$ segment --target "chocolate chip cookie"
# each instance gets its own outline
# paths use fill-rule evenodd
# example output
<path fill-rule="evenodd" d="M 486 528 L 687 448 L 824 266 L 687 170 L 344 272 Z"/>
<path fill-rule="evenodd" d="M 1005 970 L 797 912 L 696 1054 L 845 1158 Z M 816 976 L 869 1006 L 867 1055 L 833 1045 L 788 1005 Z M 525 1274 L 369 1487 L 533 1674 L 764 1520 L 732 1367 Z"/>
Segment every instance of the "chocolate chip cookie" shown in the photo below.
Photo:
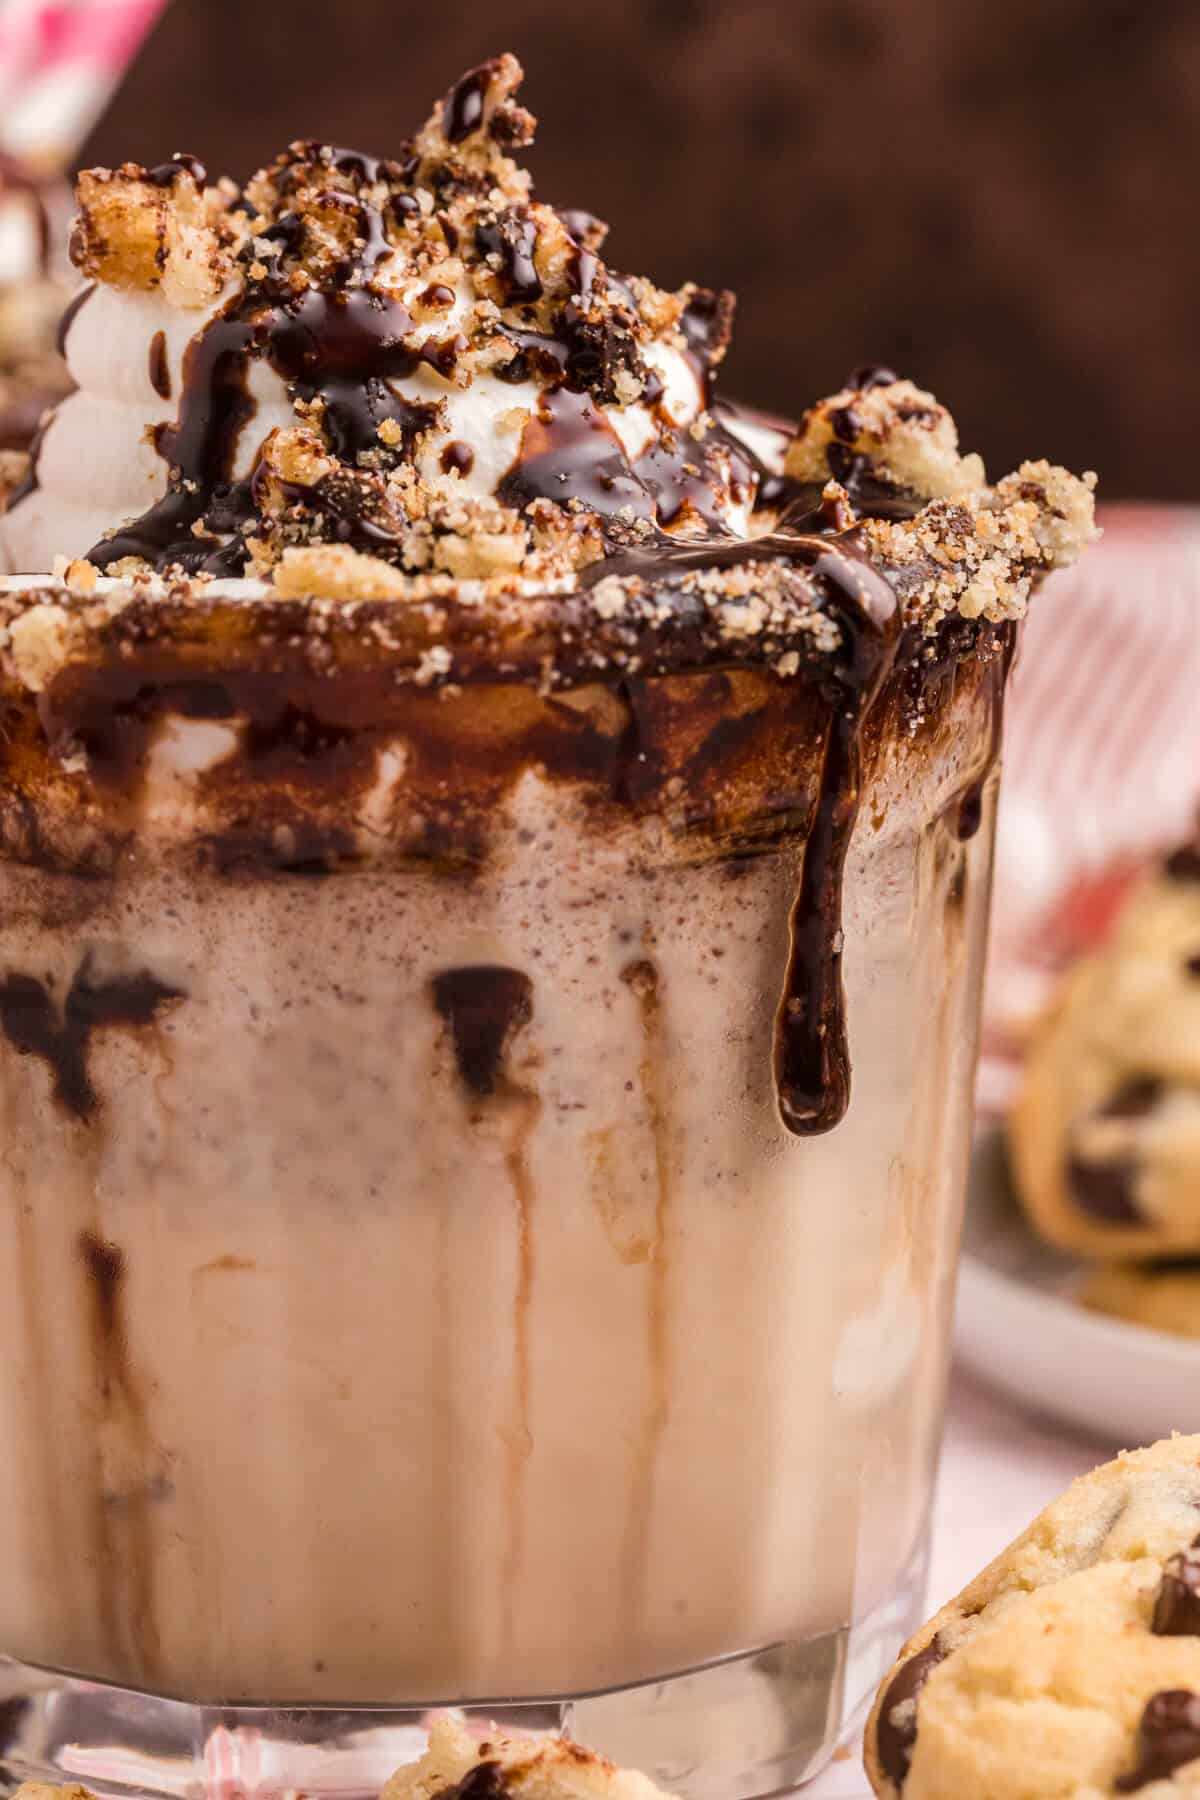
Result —
<path fill-rule="evenodd" d="M 635 1771 L 619 1769 L 597 1754 L 567 1740 L 496 1731 L 479 1737 L 453 1715 L 449 1714 L 432 1719 L 428 1750 L 420 1762 L 401 1769 L 385 1786 L 380 1800 L 498 1800 L 509 1795 L 515 1800 L 667 1800 L 647 1777 Z"/>
<path fill-rule="evenodd" d="M 1200 1793 L 1200 1437 L 1191 1435 L 1126 1454 L 1080 1479 L 908 1643 L 880 1690 L 866 1735 L 866 1767 L 877 1796 L 906 1800 L 1089 1800 L 1138 1792 L 1148 1800 Z"/>
<path fill-rule="evenodd" d="M 1176 852 L 1132 891 L 1105 946 L 1076 965 L 1033 1044 L 1010 1130 L 1016 1186 L 1040 1235 L 1064 1249 L 1109 1259 L 1200 1254 L 1200 845 Z"/>

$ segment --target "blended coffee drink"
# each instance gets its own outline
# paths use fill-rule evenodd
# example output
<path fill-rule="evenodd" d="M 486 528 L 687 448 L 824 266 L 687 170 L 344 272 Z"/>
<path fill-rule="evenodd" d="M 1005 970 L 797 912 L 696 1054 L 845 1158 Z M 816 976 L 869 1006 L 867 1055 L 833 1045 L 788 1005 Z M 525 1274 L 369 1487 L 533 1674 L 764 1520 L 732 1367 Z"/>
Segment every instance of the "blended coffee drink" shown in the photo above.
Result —
<path fill-rule="evenodd" d="M 1002 691 L 1030 591 L 1092 535 L 1091 482 L 1036 462 L 992 485 L 928 393 L 871 368 L 788 432 L 713 403 L 733 297 L 614 274 L 597 219 L 537 202 L 513 155 L 533 133 L 507 56 L 466 76 L 394 161 L 298 142 L 241 190 L 188 159 L 83 175 L 73 255 L 85 278 L 64 339 L 78 391 L 59 406 L 0 528 L 10 573 L 0 596 L 0 1225 L 10 1296 L 0 1316 L 0 1648 L 7 1657 L 6 1765 L 182 1793 L 221 1723 L 335 1753 L 382 1708 L 412 1718 L 445 1704 L 570 1722 L 693 1795 L 761 1795 L 816 1767 L 917 1616 L 964 1176 Z"/>

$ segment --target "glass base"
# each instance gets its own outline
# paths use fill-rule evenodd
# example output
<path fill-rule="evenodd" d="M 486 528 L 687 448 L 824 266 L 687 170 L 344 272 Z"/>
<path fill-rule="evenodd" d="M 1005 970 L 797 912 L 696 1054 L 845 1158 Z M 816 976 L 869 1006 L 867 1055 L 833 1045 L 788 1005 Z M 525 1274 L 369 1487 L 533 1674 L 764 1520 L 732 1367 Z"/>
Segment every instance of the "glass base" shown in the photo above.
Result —
<path fill-rule="evenodd" d="M 432 1708 L 361 1709 L 201 1706 L 96 1683 L 0 1658 L 0 1795 L 7 1796 L 23 1781 L 78 1782 L 113 1800 L 150 1795 L 159 1800 L 373 1800 L 392 1772 L 423 1754 Z M 817 1774 L 871 1698 L 902 1642 L 920 1620 L 927 1560 L 924 1545 L 889 1604 L 856 1625 L 822 1637 L 775 1645 L 655 1682 L 590 1695 L 459 1705 L 452 1710 L 469 1721 L 572 1738 L 645 1773 L 680 1800 L 759 1800 L 793 1789 Z"/>

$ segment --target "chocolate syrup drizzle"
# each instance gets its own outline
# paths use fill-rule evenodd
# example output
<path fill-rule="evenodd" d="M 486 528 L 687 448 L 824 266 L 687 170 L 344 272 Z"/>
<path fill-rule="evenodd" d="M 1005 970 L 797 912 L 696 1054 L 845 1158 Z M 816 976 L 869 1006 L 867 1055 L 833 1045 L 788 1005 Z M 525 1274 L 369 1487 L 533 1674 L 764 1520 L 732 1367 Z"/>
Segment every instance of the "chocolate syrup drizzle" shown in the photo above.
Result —
<path fill-rule="evenodd" d="M 166 332 L 161 330 L 154 334 L 151 340 L 148 356 L 148 374 L 152 386 L 159 397 L 165 400 L 171 398 L 171 383 L 166 344 Z"/>
<path fill-rule="evenodd" d="M 56 339 L 56 347 L 60 355 L 65 356 L 66 344 L 70 329 L 75 319 L 86 303 L 96 291 L 97 283 L 93 281 L 87 283 L 75 293 L 64 309 L 57 328 Z"/>
<path fill-rule="evenodd" d="M 355 213 L 360 248 L 337 270 L 328 287 L 295 294 L 285 281 L 280 263 L 298 244 L 305 228 L 298 214 L 286 213 L 259 239 L 278 247 L 261 279 L 251 280 L 190 343 L 184 357 L 182 394 L 175 424 L 157 428 L 155 442 L 171 470 L 167 493 L 134 523 L 90 549 L 89 559 L 102 569 L 129 555 L 159 568 L 178 567 L 189 573 L 241 574 L 248 554 L 244 533 L 257 515 L 255 475 L 235 481 L 233 471 L 239 442 L 256 409 L 246 384 L 251 361 L 265 358 L 297 400 L 323 401 L 323 427 L 332 451 L 352 466 L 361 452 L 380 449 L 379 426 L 388 419 L 400 426 L 399 454 L 411 456 L 418 436 L 435 422 L 437 403 L 406 400 L 394 392 L 387 379 L 409 375 L 424 361 L 447 375 L 465 342 L 456 337 L 407 350 L 402 340 L 414 327 L 403 304 L 366 286 L 371 270 L 391 252 L 380 210 L 333 189 L 328 199 Z M 332 520 L 331 538 L 378 550 L 391 534 L 351 512 Z M 334 153 L 334 166 L 373 179 L 380 166 L 360 153 L 346 150 Z"/>
<path fill-rule="evenodd" d="M 286 280 L 283 259 L 301 245 L 305 227 L 300 215 L 287 211 L 257 239 L 279 249 L 187 346 L 177 420 L 156 430 L 154 444 L 170 468 L 167 494 L 137 520 L 91 548 L 87 558 L 102 569 L 131 556 L 158 568 L 228 576 L 243 572 L 257 509 L 256 477 L 233 478 L 239 441 L 255 415 L 246 380 L 253 360 L 266 360 L 295 400 L 323 402 L 322 426 L 333 454 L 353 468 L 362 452 L 380 453 L 379 426 L 393 420 L 401 430 L 394 457 L 411 460 L 420 436 L 437 422 L 437 404 L 400 397 L 389 384 L 426 366 L 450 379 L 467 341 L 456 332 L 406 348 L 415 321 L 403 303 L 371 286 L 372 270 L 392 252 L 382 209 L 335 188 L 326 201 L 355 215 L 356 246 L 323 286 L 296 294 Z M 505 327 L 519 353 L 502 373 L 514 383 L 536 377 L 546 384 L 517 459 L 497 490 L 499 500 L 521 508 L 534 499 L 577 500 L 606 519 L 620 511 L 669 525 L 688 504 L 714 534 L 728 535 L 722 516 L 726 483 L 748 498 L 756 478 L 752 459 L 736 436 L 715 420 L 702 444 L 676 429 L 661 405 L 662 382 L 642 361 L 633 330 L 636 302 L 624 282 L 581 245 L 575 275 L 579 299 L 563 309 L 556 335 Z M 478 247 L 500 264 L 495 272 L 510 306 L 532 302 L 543 293 L 535 262 L 537 231 L 533 218 L 518 211 L 480 222 Z M 616 399 L 615 376 L 623 368 L 642 382 L 644 402 L 653 410 L 659 436 L 633 463 L 599 407 Z M 711 398 L 711 368 L 729 318 L 720 297 L 698 290 L 681 322 L 706 406 Z M 351 508 L 332 511 L 330 537 L 387 556 L 398 535 Z M 351 150 L 333 151 L 331 166 L 373 183 L 390 166 Z M 586 305 L 602 278 L 615 305 L 599 323 L 589 316 Z M 180 157 L 149 174 L 165 186 L 193 163 Z M 151 378 L 161 393 L 161 369 L 156 361 Z"/>
<path fill-rule="evenodd" d="M 650 550 L 624 553 L 592 566 L 587 575 L 593 582 L 612 574 L 641 575 L 668 592 L 687 572 L 779 560 L 811 570 L 841 631 L 841 646 L 830 664 L 829 721 L 816 804 L 805 842 L 799 891 L 791 913 L 789 960 L 774 1035 L 774 1070 L 780 1117 L 789 1132 L 802 1136 L 825 1133 L 841 1121 L 849 1105 L 850 1075 L 842 969 L 842 888 L 845 859 L 857 817 L 861 778 L 860 738 L 863 724 L 895 660 L 901 637 L 901 612 L 894 588 L 871 564 L 859 525 L 822 535 L 794 530 L 787 515 L 776 533 L 750 540 L 680 542 L 665 538 Z"/>

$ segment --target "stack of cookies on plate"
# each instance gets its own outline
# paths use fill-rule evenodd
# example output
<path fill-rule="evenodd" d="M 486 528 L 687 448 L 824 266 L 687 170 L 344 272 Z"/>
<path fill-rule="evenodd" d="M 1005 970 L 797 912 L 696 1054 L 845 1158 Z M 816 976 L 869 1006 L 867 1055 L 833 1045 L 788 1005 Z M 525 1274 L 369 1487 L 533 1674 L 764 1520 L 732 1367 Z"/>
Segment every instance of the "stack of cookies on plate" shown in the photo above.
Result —
<path fill-rule="evenodd" d="M 1200 1339 L 1200 839 L 1171 853 L 1132 888 L 1104 944 L 1075 965 L 1033 1040 L 1010 1130 L 1015 1182 L 1035 1229 L 1049 1242 L 1090 1262 L 1078 1296 L 1086 1306 L 1145 1326 Z"/>

